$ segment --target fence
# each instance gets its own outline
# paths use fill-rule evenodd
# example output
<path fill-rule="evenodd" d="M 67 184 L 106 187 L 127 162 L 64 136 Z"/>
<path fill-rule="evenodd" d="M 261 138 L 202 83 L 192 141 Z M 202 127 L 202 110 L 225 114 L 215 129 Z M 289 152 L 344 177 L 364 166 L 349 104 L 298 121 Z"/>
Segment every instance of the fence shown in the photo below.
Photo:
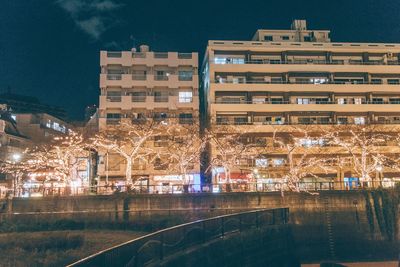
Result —
<path fill-rule="evenodd" d="M 204 193 L 245 192 L 267 192 L 288 191 L 290 190 L 285 183 L 272 182 L 266 183 L 244 182 L 243 183 L 199 184 L 191 184 L 185 185 L 181 184 L 145 185 L 134 185 L 130 186 L 120 185 L 88 186 L 54 187 L 48 187 L 40 186 L 29 188 L 18 189 L 15 196 L 20 197 L 66 196 L 87 195 L 108 195 L 121 193 L 138 194 L 161 194 Z M 372 189 L 380 187 L 389 188 L 395 187 L 396 183 L 393 181 L 374 181 L 362 184 L 356 181 L 341 182 L 300 182 L 296 184 L 296 188 L 300 191 L 313 191 L 336 190 L 351 190 Z M 14 196 L 13 190 L 0 191 L 0 198 Z"/>
<path fill-rule="evenodd" d="M 70 267 L 87 266 L 94 266 L 98 267 L 107 266 L 133 266 L 131 267 L 145 266 L 151 263 L 162 261 L 165 257 L 173 255 L 191 247 L 204 244 L 211 241 L 219 239 L 231 234 L 239 233 L 274 225 L 284 225 L 288 223 L 289 215 L 289 208 L 279 208 L 281 209 L 259 210 L 220 216 L 209 219 L 201 220 L 169 228 L 141 237 L 98 253 L 88 257 L 70 265 Z"/>

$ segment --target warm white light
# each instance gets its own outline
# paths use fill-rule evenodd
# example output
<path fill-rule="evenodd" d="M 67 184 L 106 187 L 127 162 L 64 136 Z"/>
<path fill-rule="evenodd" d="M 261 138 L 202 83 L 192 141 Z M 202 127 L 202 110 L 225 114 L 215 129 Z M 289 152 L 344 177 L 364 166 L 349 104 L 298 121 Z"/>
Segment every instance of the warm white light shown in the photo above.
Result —
<path fill-rule="evenodd" d="M 14 153 L 12 156 L 12 157 L 14 161 L 19 161 L 21 159 L 21 155 L 17 153 Z"/>

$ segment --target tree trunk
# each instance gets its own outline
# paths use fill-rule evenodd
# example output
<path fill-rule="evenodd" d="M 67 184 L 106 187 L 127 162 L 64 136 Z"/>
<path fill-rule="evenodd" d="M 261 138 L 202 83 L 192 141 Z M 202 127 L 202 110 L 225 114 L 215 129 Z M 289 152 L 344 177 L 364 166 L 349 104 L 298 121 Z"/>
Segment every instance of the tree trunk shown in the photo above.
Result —
<path fill-rule="evenodd" d="M 126 158 L 126 186 L 129 187 L 132 185 L 132 159 L 130 158 Z"/>
<path fill-rule="evenodd" d="M 231 182 L 231 178 L 230 174 L 231 174 L 229 169 L 225 167 L 224 170 L 225 168 L 226 182 L 226 190 L 227 192 L 231 192 L 232 190 Z"/>

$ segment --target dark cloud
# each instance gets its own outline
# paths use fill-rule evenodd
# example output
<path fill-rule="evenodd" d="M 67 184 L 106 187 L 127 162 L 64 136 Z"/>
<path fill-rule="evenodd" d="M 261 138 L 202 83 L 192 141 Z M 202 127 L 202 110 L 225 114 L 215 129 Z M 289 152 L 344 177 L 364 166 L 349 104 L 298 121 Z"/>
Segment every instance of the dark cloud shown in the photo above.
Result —
<path fill-rule="evenodd" d="M 109 29 L 110 25 L 109 20 L 110 20 L 111 12 L 115 10 L 120 8 L 122 5 L 114 1 L 108 0 L 97 0 L 93 1 L 87 0 L 57 0 L 56 3 L 58 5 L 65 11 L 68 13 L 78 28 L 93 38 L 93 39 L 98 40 L 105 31 Z"/>

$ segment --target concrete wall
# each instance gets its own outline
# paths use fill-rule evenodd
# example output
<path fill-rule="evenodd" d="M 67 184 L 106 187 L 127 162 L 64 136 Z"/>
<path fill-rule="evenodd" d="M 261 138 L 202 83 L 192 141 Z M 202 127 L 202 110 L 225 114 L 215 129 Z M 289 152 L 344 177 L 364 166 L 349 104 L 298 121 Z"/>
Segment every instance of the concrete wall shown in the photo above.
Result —
<path fill-rule="evenodd" d="M 61 218 L 67 218 L 88 223 L 92 226 L 98 223 L 114 222 L 112 223 L 149 224 L 153 227 L 161 227 L 176 223 L 238 211 L 250 209 L 285 207 L 290 207 L 290 220 L 293 232 L 297 252 L 303 262 L 310 262 L 318 260 L 332 260 L 339 259 L 344 260 L 373 259 L 395 259 L 399 251 L 399 234 L 397 229 L 400 224 L 399 215 L 399 206 L 393 207 L 384 203 L 391 199 L 381 192 L 341 191 L 334 192 L 322 192 L 318 195 L 288 193 L 283 197 L 278 193 L 253 193 L 170 195 L 132 195 L 62 198 L 26 199 L 15 199 L 8 207 L 9 215 L 3 215 L 15 222 L 27 221 L 28 217 L 33 221 L 40 222 L 46 220 L 52 222 Z M 19 214 L 11 215 L 11 213 L 25 213 L 28 212 L 42 212 L 38 214 Z M 55 211 L 60 213 L 46 213 Z"/>

